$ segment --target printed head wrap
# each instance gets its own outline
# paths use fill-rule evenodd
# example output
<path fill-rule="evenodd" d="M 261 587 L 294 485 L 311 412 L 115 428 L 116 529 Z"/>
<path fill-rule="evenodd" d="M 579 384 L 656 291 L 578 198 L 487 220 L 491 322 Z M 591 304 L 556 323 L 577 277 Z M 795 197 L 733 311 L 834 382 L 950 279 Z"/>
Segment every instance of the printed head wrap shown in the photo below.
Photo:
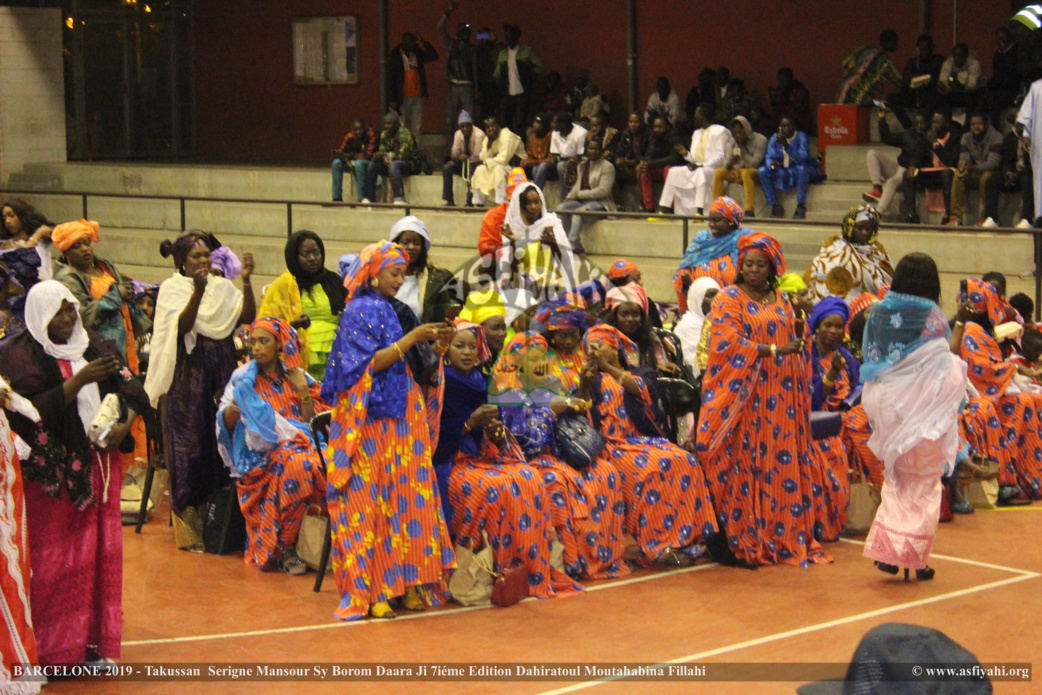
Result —
<path fill-rule="evenodd" d="M 182 233 L 174 241 L 164 240 L 160 246 L 160 252 L 163 258 L 173 257 L 175 267 L 179 269 L 183 267 L 191 250 L 198 245 L 206 246 L 211 252 L 219 245 L 209 233 L 199 230 L 191 230 Z"/>
<path fill-rule="evenodd" d="M 458 317 L 454 320 L 454 327 L 457 333 L 462 331 L 469 330 L 474 331 L 477 343 L 477 360 L 479 364 L 483 364 L 491 359 L 491 351 L 487 343 L 485 335 L 485 329 L 480 325 Z"/>
<path fill-rule="evenodd" d="M 751 250 L 756 250 L 765 254 L 771 261 L 778 276 L 785 274 L 786 269 L 784 257 L 779 242 L 769 235 L 758 232 L 754 232 L 741 237 L 738 242 L 738 265 L 740 270 L 746 254 Z"/>
<path fill-rule="evenodd" d="M 842 222 L 842 235 L 843 239 L 849 242 L 855 227 L 857 223 L 864 221 L 870 221 L 872 224 L 872 233 L 867 243 L 874 242 L 878 233 L 880 218 L 880 214 L 875 207 L 863 204 L 852 208 L 844 215 Z"/>
<path fill-rule="evenodd" d="M 537 321 L 545 325 L 548 330 L 578 330 L 582 332 L 586 324 L 586 314 L 584 310 L 561 298 L 556 298 L 540 305 L 535 317 Z"/>
<path fill-rule="evenodd" d="M 94 244 L 98 243 L 100 227 L 99 222 L 82 219 L 78 221 L 63 223 L 54 227 L 51 236 L 52 243 L 63 253 L 83 238 L 88 238 Z"/>
<path fill-rule="evenodd" d="M 881 299 L 878 296 L 869 292 L 863 292 L 851 302 L 849 306 L 850 312 L 850 316 L 848 322 L 858 315 L 867 308 Z"/>
<path fill-rule="evenodd" d="M 615 261 L 609 269 L 607 273 L 608 278 L 619 279 L 628 277 L 639 272 L 638 266 L 627 259 L 621 258 Z"/>
<path fill-rule="evenodd" d="M 270 333 L 279 341 L 282 354 L 281 360 L 285 368 L 289 370 L 303 367 L 300 342 L 297 332 L 286 322 L 280 319 L 272 317 L 266 317 L 255 320 L 251 330 L 261 329 Z"/>
<path fill-rule="evenodd" d="M 720 214 L 730 221 L 735 228 L 742 226 L 744 219 L 744 212 L 740 204 L 731 197 L 724 196 L 718 198 L 711 203 L 710 208 L 710 212 L 715 212 Z"/>
<path fill-rule="evenodd" d="M 987 315 L 995 327 L 1005 322 L 1006 315 L 1000 297 L 992 284 L 975 278 L 968 278 L 967 283 L 967 296 L 959 299 L 963 301 L 969 301 L 977 312 Z"/>
<path fill-rule="evenodd" d="M 367 289 L 371 280 L 386 268 L 397 265 L 408 265 L 408 255 L 402 247 L 386 240 L 382 241 L 366 246 L 347 270 L 344 285 L 346 292 L 346 301 L 350 301 L 362 291 Z"/>
<path fill-rule="evenodd" d="M 611 288 L 607 293 L 605 303 L 606 308 L 610 310 L 614 309 L 623 303 L 630 302 L 638 304 L 642 309 L 646 317 L 648 315 L 649 305 L 647 294 L 643 287 L 633 282 L 631 282 L 620 287 Z"/>
<path fill-rule="evenodd" d="M 598 343 L 606 343 L 626 355 L 626 362 L 630 365 L 639 365 L 639 349 L 636 343 L 624 335 L 618 328 L 603 323 L 594 326 L 589 329 L 583 339 L 584 350 L 588 351 L 590 345 Z"/>
<path fill-rule="evenodd" d="M 134 280 L 132 283 L 134 291 L 134 300 L 136 301 L 142 299 L 145 295 L 150 296 L 154 299 L 157 297 L 159 288 L 158 284 L 145 283 Z"/>
<path fill-rule="evenodd" d="M 508 201 L 512 199 L 513 194 L 517 187 L 524 183 L 528 182 L 524 169 L 517 167 L 509 172 L 506 181 L 505 193 Z"/>

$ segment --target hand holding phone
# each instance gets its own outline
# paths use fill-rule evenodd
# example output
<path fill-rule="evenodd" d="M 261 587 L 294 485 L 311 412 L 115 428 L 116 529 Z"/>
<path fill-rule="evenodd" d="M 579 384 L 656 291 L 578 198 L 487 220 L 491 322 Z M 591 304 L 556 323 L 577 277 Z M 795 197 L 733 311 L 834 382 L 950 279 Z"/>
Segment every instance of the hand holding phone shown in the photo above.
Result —
<path fill-rule="evenodd" d="M 120 354 L 115 339 L 104 339 L 99 342 L 99 348 L 100 356 L 104 358 L 114 357 L 119 358 Z"/>

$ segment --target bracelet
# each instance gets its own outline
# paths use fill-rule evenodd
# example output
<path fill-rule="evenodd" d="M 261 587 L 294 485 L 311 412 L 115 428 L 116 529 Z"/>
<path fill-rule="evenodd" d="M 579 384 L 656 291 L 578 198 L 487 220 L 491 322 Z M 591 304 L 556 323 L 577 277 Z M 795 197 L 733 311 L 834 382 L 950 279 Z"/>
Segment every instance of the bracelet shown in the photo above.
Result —
<path fill-rule="evenodd" d="M 404 359 L 404 354 L 396 340 L 391 346 L 397 351 L 398 355 L 398 360 Z"/>
<path fill-rule="evenodd" d="M 464 435 L 465 434 L 470 432 L 472 428 L 469 422 L 465 422 L 463 428 Z"/>
<path fill-rule="evenodd" d="M 965 327 L 965 322 L 960 321 L 956 320 L 954 325 L 956 328 Z"/>
<path fill-rule="evenodd" d="M 832 387 L 834 385 L 835 381 L 834 379 L 830 379 L 827 375 L 823 377 L 822 381 L 824 386 Z"/>
<path fill-rule="evenodd" d="M 770 355 L 773 359 L 777 357 L 777 348 L 776 344 L 771 344 L 770 347 Z"/>

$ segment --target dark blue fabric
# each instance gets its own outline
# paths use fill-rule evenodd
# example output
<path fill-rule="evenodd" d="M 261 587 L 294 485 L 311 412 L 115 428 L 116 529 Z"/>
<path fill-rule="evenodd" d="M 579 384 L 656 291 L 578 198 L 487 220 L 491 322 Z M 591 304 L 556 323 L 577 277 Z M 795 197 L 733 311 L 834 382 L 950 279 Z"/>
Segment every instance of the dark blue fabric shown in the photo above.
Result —
<path fill-rule="evenodd" d="M 821 360 L 816 341 L 812 341 L 812 357 L 813 379 L 812 402 L 812 411 L 821 411 L 823 400 L 823 380 L 826 370 L 821 365 Z M 860 362 L 842 345 L 836 348 L 846 362 L 846 370 L 852 394 L 860 387 Z"/>
<path fill-rule="evenodd" d="M 461 450 L 467 454 L 476 456 L 480 451 L 481 429 L 477 428 L 467 433 L 463 433 L 464 424 L 473 412 L 487 401 L 487 389 L 488 377 L 479 370 L 474 368 L 468 376 L 450 366 L 444 368 L 445 385 L 443 406 L 441 415 L 439 443 L 432 459 L 440 491 L 444 517 L 450 529 L 453 515 L 449 492 L 449 478 L 456 453 Z"/>

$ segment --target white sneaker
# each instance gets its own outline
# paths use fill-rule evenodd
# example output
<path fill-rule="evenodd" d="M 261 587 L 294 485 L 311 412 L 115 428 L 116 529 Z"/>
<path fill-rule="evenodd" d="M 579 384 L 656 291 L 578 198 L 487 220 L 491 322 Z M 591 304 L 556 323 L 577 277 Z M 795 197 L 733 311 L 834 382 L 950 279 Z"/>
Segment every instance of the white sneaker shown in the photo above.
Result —
<path fill-rule="evenodd" d="M 989 216 L 979 225 L 983 228 L 996 228 L 999 226 L 993 218 Z"/>
<path fill-rule="evenodd" d="M 361 204 L 365 204 L 366 205 L 371 204 L 371 201 L 367 198 L 363 198 L 360 202 Z"/>
<path fill-rule="evenodd" d="M 1031 221 L 1027 219 L 1022 219 L 1014 228 L 1021 229 L 1032 229 L 1033 225 Z"/>
<path fill-rule="evenodd" d="M 407 205 L 406 200 L 403 198 L 395 198 L 393 202 L 393 204 L 399 206 L 403 206 Z"/>

